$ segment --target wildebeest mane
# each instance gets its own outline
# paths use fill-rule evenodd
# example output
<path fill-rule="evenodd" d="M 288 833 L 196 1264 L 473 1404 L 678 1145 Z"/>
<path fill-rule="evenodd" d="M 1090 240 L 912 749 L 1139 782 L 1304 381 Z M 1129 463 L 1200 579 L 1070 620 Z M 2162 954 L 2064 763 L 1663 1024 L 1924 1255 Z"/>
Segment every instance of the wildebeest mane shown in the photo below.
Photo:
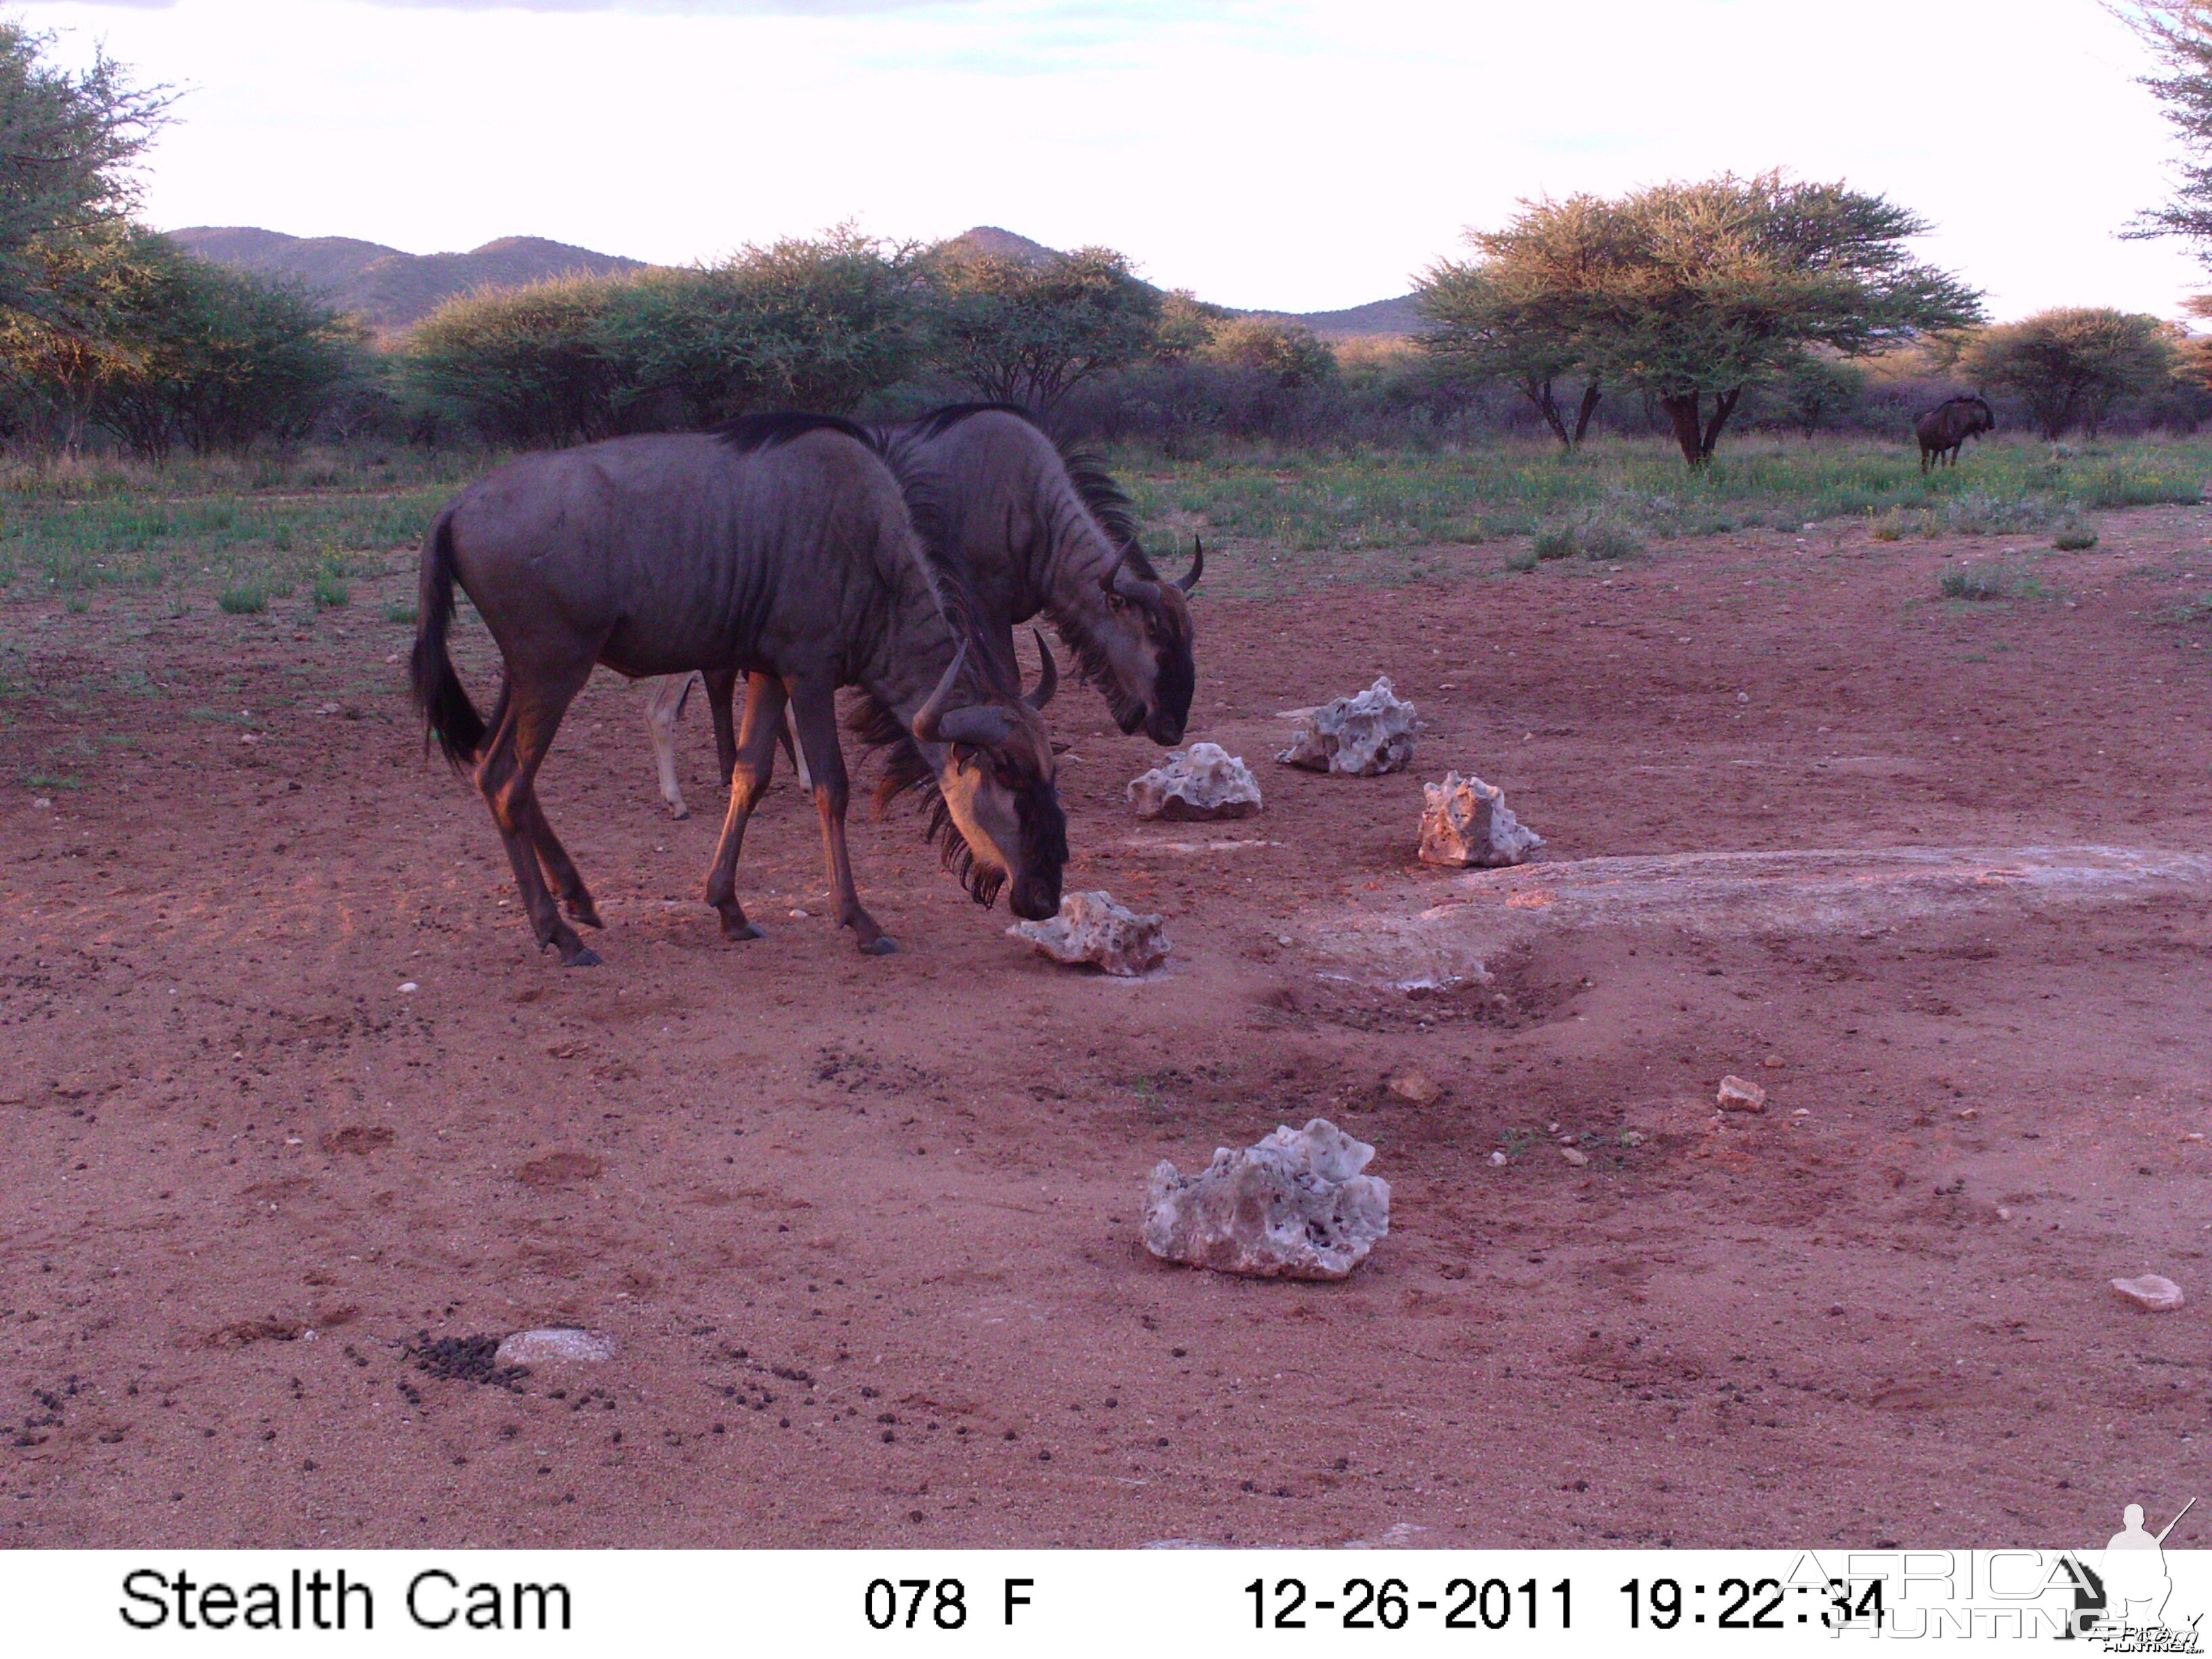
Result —
<path fill-rule="evenodd" d="M 955 824 L 936 775 L 908 731 L 888 708 L 864 690 L 851 697 L 846 718 L 847 729 L 870 751 L 880 754 L 880 769 L 872 796 L 878 818 L 885 816 L 901 794 L 916 792 L 918 809 L 926 817 L 925 840 L 939 843 L 943 863 L 980 905 L 993 906 L 1006 878 L 1002 872 L 978 862 Z"/>
<path fill-rule="evenodd" d="M 1116 546 L 1130 549 L 1132 571 L 1147 580 L 1157 580 L 1157 574 L 1142 551 L 1133 507 L 1127 495 L 1095 455 L 1055 439 L 1031 411 L 1018 404 L 1002 402 L 975 402 L 944 406 L 921 417 L 906 429 L 916 441 L 930 441 L 967 419 L 983 413 L 1001 413 L 1022 421 L 1051 441 L 1082 501 Z"/>
<path fill-rule="evenodd" d="M 815 430 L 833 430 L 877 450 L 878 444 L 867 429 L 842 416 L 794 410 L 769 410 L 747 413 L 713 427 L 713 434 L 744 454 L 782 445 Z"/>

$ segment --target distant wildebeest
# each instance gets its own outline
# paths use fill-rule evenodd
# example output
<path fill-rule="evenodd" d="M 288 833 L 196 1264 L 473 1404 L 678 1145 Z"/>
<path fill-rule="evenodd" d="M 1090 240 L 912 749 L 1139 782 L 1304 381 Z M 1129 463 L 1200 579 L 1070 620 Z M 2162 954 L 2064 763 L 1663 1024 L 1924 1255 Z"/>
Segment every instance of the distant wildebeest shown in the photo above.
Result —
<path fill-rule="evenodd" d="M 933 799 L 932 830 L 976 901 L 988 905 L 1010 883 L 1010 908 L 1027 920 L 1056 914 L 1066 848 L 1051 747 L 1037 709 L 1052 691 L 1051 670 L 1027 701 L 968 640 L 958 566 L 944 555 L 922 488 L 908 495 L 870 435 L 848 422 L 809 416 L 759 416 L 708 434 L 631 437 L 520 459 L 477 482 L 440 513 L 425 540 L 411 681 L 431 732 L 456 768 L 470 764 L 501 833 L 534 933 L 570 966 L 598 961 L 557 911 L 546 879 L 576 921 L 601 927 L 592 898 L 536 801 L 533 781 L 566 708 L 599 663 L 633 678 L 707 672 L 726 683 L 751 676 L 728 811 L 705 892 L 729 939 L 759 937 L 735 897 L 734 872 L 748 817 L 769 784 L 787 697 L 809 760 L 837 916 L 870 954 L 896 948 L 858 901 L 845 844 L 848 780 L 836 732 L 835 690 L 857 685 L 868 740 L 890 746 L 891 787 L 924 787 Z M 502 653 L 507 674 L 488 723 L 467 698 L 446 650 L 456 582 L 468 593 Z"/>
<path fill-rule="evenodd" d="M 1933 465 L 1947 462 L 1954 467 L 1966 439 L 1995 429 L 1994 414 L 1985 400 L 1978 397 L 1953 397 L 1917 419 L 1914 429 L 1920 450 L 1921 470 L 1924 476 Z"/>
<path fill-rule="evenodd" d="M 974 599 L 977 648 L 989 651 L 994 672 L 1011 684 L 1016 678 L 1014 627 L 1042 611 L 1073 651 L 1084 677 L 1099 687 L 1120 729 L 1170 747 L 1182 741 L 1194 690 L 1193 631 L 1187 599 L 1203 571 L 1202 544 L 1183 578 L 1164 580 L 1142 552 L 1127 499 L 1095 461 L 1062 450 L 1018 408 L 1003 404 L 961 404 L 939 410 L 910 424 L 878 431 L 900 475 L 927 489 L 943 519 L 945 547 L 962 566 Z M 689 675 L 649 684 L 646 717 L 663 799 L 674 816 L 686 816 L 674 764 L 673 730 L 693 682 Z M 704 676 L 722 774 L 726 779 L 735 750 L 732 681 Z M 794 752 L 803 782 L 805 757 Z"/>

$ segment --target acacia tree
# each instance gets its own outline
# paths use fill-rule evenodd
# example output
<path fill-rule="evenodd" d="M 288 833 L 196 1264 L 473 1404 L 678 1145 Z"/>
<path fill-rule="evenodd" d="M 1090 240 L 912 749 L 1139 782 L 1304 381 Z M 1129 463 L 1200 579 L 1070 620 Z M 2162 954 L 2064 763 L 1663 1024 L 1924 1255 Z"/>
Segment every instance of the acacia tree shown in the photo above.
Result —
<path fill-rule="evenodd" d="M 1416 303 L 1430 325 L 1418 339 L 1424 349 L 1483 379 L 1503 378 L 1511 381 L 1539 413 L 1562 447 L 1571 452 L 1582 443 L 1603 395 L 1601 379 L 1584 360 L 1579 303 L 1613 221 L 1604 204 L 1580 196 L 1529 212 L 1503 232 L 1468 231 L 1467 239 L 1480 257 L 1466 263 L 1439 259 L 1416 283 Z M 1574 375 L 1584 382 L 1571 424 L 1555 397 L 1554 384 Z"/>
<path fill-rule="evenodd" d="M 1471 291 L 1505 322 L 1487 349 L 1531 371 L 1577 369 L 1593 382 L 1635 388 L 1666 413 L 1687 465 L 1705 466 L 1747 388 L 1796 369 L 1813 347 L 1847 358 L 1879 351 L 1929 331 L 1957 330 L 1980 319 L 1978 295 L 1945 273 L 1913 260 L 1903 244 L 1928 228 L 1917 216 L 1883 198 L 1837 185 L 1793 181 L 1776 170 L 1746 179 L 1729 173 L 1705 182 L 1657 185 L 1612 202 L 1586 196 L 1528 202 L 1504 231 L 1476 234 Z M 1461 278 L 1437 290 L 1440 309 Z"/>
<path fill-rule="evenodd" d="M 1981 330 L 1958 358 L 1960 369 L 1975 380 L 2014 392 L 2027 404 L 2044 438 L 2054 441 L 2077 424 L 2096 437 L 2112 404 L 2123 396 L 2154 392 L 2172 379 L 2176 358 L 2172 331 L 2157 318 L 2106 308 L 2078 307 L 2048 310 L 2016 323 Z"/>
<path fill-rule="evenodd" d="M 45 60 L 53 36 L 0 20 L 0 310 L 35 312 L 51 308 L 54 292 L 40 283 L 46 260 L 32 247 L 37 239 L 77 232 L 123 219 L 136 200 L 130 169 L 163 121 L 171 97 L 166 88 L 133 87 L 125 70 L 98 52 L 88 67 L 73 74 Z"/>
<path fill-rule="evenodd" d="M 926 343 L 915 249 L 878 241 L 842 225 L 817 240 L 788 239 L 745 250 L 721 264 L 645 273 L 617 289 L 595 331 L 620 382 L 622 398 L 635 403 L 672 403 L 691 424 L 704 424 L 769 404 L 830 413 L 848 413 L 870 390 L 906 378 Z"/>
<path fill-rule="evenodd" d="M 933 356 L 941 370 L 987 398 L 1022 404 L 1045 414 L 1084 381 L 1148 359 L 1156 352 L 1162 301 L 1157 291 L 1134 276 L 1125 256 L 1107 248 L 1086 248 L 1034 260 L 1001 255 L 977 255 L 944 246 L 927 262 Z"/>

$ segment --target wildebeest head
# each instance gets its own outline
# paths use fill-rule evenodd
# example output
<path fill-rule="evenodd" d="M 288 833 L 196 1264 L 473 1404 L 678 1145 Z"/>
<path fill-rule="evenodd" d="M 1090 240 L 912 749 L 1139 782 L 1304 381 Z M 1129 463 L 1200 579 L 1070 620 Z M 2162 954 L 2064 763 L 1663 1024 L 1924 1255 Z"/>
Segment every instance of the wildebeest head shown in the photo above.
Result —
<path fill-rule="evenodd" d="M 1121 731 L 1132 735 L 1141 727 L 1154 743 L 1170 747 L 1182 742 L 1194 691 L 1193 630 L 1187 599 L 1203 572 L 1203 544 L 1195 542 L 1191 569 L 1181 579 L 1163 581 L 1133 542 L 1125 544 L 1118 560 L 1099 580 L 1109 608 L 1141 625 L 1102 635 L 1097 644 L 1109 658 L 1111 671 L 1103 682 Z"/>
<path fill-rule="evenodd" d="M 989 906 L 1002 885 L 1010 884 L 1009 908 L 1023 920 L 1044 920 L 1059 912 L 1066 847 L 1066 822 L 1056 793 L 1056 768 L 1048 734 L 1039 713 L 1057 689 L 1057 667 L 1039 635 L 1042 666 L 1037 685 L 1024 696 L 994 696 L 957 703 L 969 647 L 963 642 L 937 685 L 912 718 L 913 738 L 943 747 L 935 779 L 939 803 L 958 839 L 945 838 L 946 854 L 978 902 Z"/>
<path fill-rule="evenodd" d="M 1976 433 L 1994 431 L 1996 424 L 1993 411 L 1984 399 L 1976 396 L 1959 400 L 1967 407 L 1970 417 L 1969 431 Z"/>

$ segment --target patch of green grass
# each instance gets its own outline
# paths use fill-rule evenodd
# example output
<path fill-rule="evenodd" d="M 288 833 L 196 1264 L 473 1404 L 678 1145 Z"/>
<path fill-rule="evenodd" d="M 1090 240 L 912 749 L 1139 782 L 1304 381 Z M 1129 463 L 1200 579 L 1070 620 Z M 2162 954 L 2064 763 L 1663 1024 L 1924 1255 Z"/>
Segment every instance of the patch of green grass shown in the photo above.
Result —
<path fill-rule="evenodd" d="M 2096 455 L 2055 454 L 2044 444 L 1999 439 L 1978 444 L 1959 466 L 1923 477 L 1908 446 L 1856 438 L 1815 441 L 1730 434 L 1710 467 L 1692 475 L 1664 440 L 1603 438 L 1568 456 L 1551 446 L 1515 441 L 1461 448 L 1315 451 L 1225 441 L 1192 457 L 1131 446 L 1108 457 L 1149 527 L 1206 533 L 1226 584 L 1250 575 L 1255 592 L 1327 580 L 1400 580 L 1406 573 L 1395 550 L 1480 535 L 1538 537 L 1553 553 L 1559 529 L 1583 515 L 1621 524 L 1645 540 L 1863 519 L 1881 539 L 2043 531 L 2074 507 L 2195 501 L 2212 466 L 2212 440 L 2115 441 Z M 1265 547 L 1259 569 L 1247 561 L 1251 545 Z"/>
<path fill-rule="evenodd" d="M 1536 570 L 1541 556 L 1534 548 L 1510 555 L 1505 562 L 1505 568 L 1510 571 L 1524 573 Z"/>
<path fill-rule="evenodd" d="M 269 601 L 268 592 L 258 586 L 245 585 L 226 587 L 218 596 L 218 606 L 224 613 L 233 615 L 254 615 L 266 611 Z"/>
<path fill-rule="evenodd" d="M 412 627 L 417 622 L 417 608 L 412 602 L 388 601 L 383 605 L 381 614 L 386 623 Z"/>
<path fill-rule="evenodd" d="M 1939 592 L 1947 599 L 1975 601 L 1993 601 L 2010 597 L 2011 585 L 2001 573 L 1979 568 L 1968 567 L 1947 569 L 1941 574 L 1938 582 Z"/>
<path fill-rule="evenodd" d="M 52 774 L 33 769 L 21 775 L 25 785 L 33 789 L 76 789 L 82 787 L 82 780 L 73 775 Z"/>
<path fill-rule="evenodd" d="M 312 591 L 313 605 L 318 611 L 345 606 L 350 603 L 350 591 L 346 582 L 338 575 L 326 572 L 315 576 Z"/>

